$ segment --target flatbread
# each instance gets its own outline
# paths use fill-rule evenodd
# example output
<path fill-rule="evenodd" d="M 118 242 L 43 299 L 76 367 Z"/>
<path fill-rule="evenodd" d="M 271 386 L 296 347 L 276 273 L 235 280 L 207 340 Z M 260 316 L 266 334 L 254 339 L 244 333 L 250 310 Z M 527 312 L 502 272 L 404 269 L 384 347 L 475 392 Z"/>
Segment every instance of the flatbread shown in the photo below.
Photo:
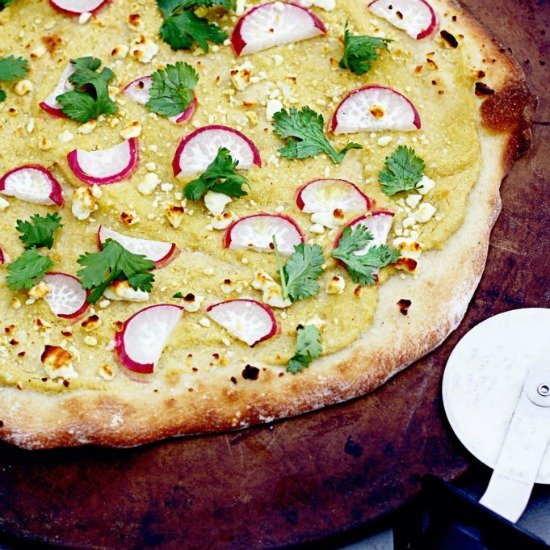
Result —
<path fill-rule="evenodd" d="M 110 383 L 99 378 L 87 387 L 52 385 L 50 380 L 47 392 L 38 390 L 36 381 L 45 376 L 37 359 L 47 339 L 60 342 L 59 330 L 67 327 L 51 314 L 46 320 L 53 325 L 51 332 L 32 337 L 28 355 L 21 368 L 28 371 L 29 384 L 9 385 L 5 378 L 0 388 L 0 438 L 29 449 L 92 444 L 115 446 L 133 446 L 171 436 L 237 429 L 302 413 L 350 399 L 372 391 L 401 370 L 439 345 L 460 322 L 480 279 L 486 260 L 491 230 L 501 208 L 499 188 L 515 157 L 528 146 L 535 101 L 516 62 L 471 15 L 454 2 L 432 1 L 440 19 L 440 28 L 457 37 L 459 49 L 469 62 L 473 77 L 470 86 L 477 80 L 484 83 L 480 90 L 486 96 L 476 98 L 471 89 L 471 114 L 478 137 L 471 139 L 480 145 L 475 160 L 479 163 L 472 188 L 463 194 L 465 205 L 446 230 L 451 236 L 439 243 L 435 238 L 432 249 L 421 255 L 415 275 L 391 275 L 379 286 L 378 295 L 365 291 L 373 306 L 366 313 L 356 339 L 317 360 L 301 374 L 295 376 L 285 373 L 284 365 L 260 361 L 261 345 L 249 355 L 238 346 L 238 362 L 228 354 L 222 364 L 208 365 L 177 345 L 177 333 L 148 384 L 128 377 L 109 350 L 79 346 L 80 358 L 75 368 L 96 373 L 107 353 L 116 378 Z M 74 43 L 69 39 L 63 48 L 77 52 L 51 52 L 57 66 L 56 74 L 40 86 L 41 94 L 49 92 L 68 56 L 77 57 L 93 44 L 92 53 L 103 59 L 110 44 Z M 18 10 L 28 9 L 30 2 L 21 0 L 0 15 L 7 38 L 0 42 L 2 54 L 11 53 L 9 41 L 18 22 Z M 120 21 L 121 5 L 116 2 L 96 14 L 110 36 L 126 24 Z M 76 185 L 62 160 L 76 142 L 62 146 L 56 143 L 49 157 L 69 184 Z M 182 256 L 196 272 L 211 260 L 199 247 L 183 251 Z M 29 114 L 46 125 L 52 121 L 35 106 L 41 97 L 35 97 L 16 115 L 27 124 Z M 110 139 L 107 125 L 93 134 L 77 137 L 79 147 L 92 149 L 94 141 Z M 2 281 L 0 308 L 8 313 L 9 321 L 21 314 L 9 307 L 12 296 Z M 156 30 L 147 28 L 151 18 L 159 17 L 153 4 L 140 7 L 146 27 L 140 31 L 154 37 Z M 403 50 L 414 47 L 405 34 L 376 19 L 382 30 L 404 42 Z M 116 318 L 122 322 L 140 308 L 139 304 L 117 305 Z M 242 372 L 247 359 L 260 369 L 256 380 L 245 379 Z M 57 249 L 62 263 L 72 244 L 64 232 Z M 289 334 L 273 346 L 283 348 L 282 359 L 293 353 Z M 115 185 L 106 190 L 104 200 L 116 201 L 121 192 Z M 20 162 L 28 156 L 21 141 L 12 139 Z M 0 114 L 2 136 L 10 126 L 6 108 Z M 160 53 L 158 62 L 171 62 L 176 58 L 167 48 Z M 196 324 L 205 312 L 185 316 L 182 323 Z M 447 47 L 439 32 L 433 38 L 434 49 Z M 402 299 L 411 301 L 407 316 L 401 313 L 398 304 Z M 164 163 L 169 164 L 175 146 L 167 143 Z M 158 273 L 160 286 L 178 271 Z M 204 347 L 210 355 L 217 345 L 204 336 Z M 68 28 L 64 17 L 50 11 L 51 19 Z M 339 319 L 339 326 L 326 329 L 347 332 L 346 319 Z M 76 223 L 67 210 L 63 217 L 68 228 Z M 315 160 L 311 177 L 323 177 Z M 128 234 L 134 234 L 148 223 L 144 219 Z M 224 298 L 221 292 L 207 299 L 212 303 Z M 63 121 L 72 131 L 77 136 L 75 122 Z M 153 292 L 151 303 L 166 302 Z M 107 312 L 103 329 L 112 331 Z M 429 113 L 430 105 L 421 105 L 421 116 Z M 92 241 L 96 225 L 85 229 Z M 193 129 L 184 127 L 175 133 L 183 136 Z M 299 44 L 308 49 L 319 38 Z M 40 210 L 29 204 L 26 209 L 29 215 Z M 7 164 L 4 156 L 2 171 L 15 167 Z M 353 24 L 358 25 L 360 14 L 354 13 Z M 361 183 L 363 175 L 347 178 Z M 420 42 L 430 50 L 430 38 Z M 362 169 L 351 163 L 344 170 Z M 13 53 L 20 53 L 22 45 L 17 43 Z M 138 214 L 143 218 L 144 210 L 137 204 Z M 304 312 L 305 316 L 316 312 L 314 307 Z M 319 15 L 325 19 L 330 16 L 319 9 Z M 411 70 L 411 87 L 417 85 Z M 77 30 L 86 36 L 86 25 Z M 340 34 L 331 27 L 330 37 Z M 44 64 L 36 73 L 45 75 Z M 150 239 L 154 229 L 146 227 Z M 177 59 L 189 59 L 178 52 Z M 227 350 L 239 345 L 232 341 Z M 142 67 L 142 75 L 152 68 Z M 259 181 L 262 171 L 252 179 Z M 171 286 L 164 295 L 174 293 Z M 375 20 L 367 12 L 363 17 Z M 365 190 L 370 195 L 373 184 Z M 215 266 L 223 271 L 223 263 Z"/>

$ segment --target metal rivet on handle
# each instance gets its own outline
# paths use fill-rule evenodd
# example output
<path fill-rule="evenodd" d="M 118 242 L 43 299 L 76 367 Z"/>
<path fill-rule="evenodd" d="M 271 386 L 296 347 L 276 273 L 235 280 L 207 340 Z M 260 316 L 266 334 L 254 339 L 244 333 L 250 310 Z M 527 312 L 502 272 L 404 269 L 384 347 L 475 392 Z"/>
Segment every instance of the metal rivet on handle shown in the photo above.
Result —
<path fill-rule="evenodd" d="M 541 384 L 537 389 L 538 394 L 544 397 L 549 396 L 550 394 L 550 386 L 546 384 Z"/>

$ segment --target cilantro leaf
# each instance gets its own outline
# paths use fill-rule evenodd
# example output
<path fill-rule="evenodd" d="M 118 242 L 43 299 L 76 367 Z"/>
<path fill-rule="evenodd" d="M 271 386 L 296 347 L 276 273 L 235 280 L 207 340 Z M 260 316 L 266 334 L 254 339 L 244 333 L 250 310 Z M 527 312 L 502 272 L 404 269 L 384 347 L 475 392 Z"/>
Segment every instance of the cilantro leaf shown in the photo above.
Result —
<path fill-rule="evenodd" d="M 304 327 L 299 326 L 297 333 L 296 353 L 291 359 L 287 367 L 287 372 L 294 374 L 298 374 L 308 367 L 313 360 L 319 358 L 322 353 L 322 348 L 320 340 L 320 333 L 318 328 L 314 325 L 307 325 Z"/>
<path fill-rule="evenodd" d="M 209 49 L 208 41 L 218 44 L 223 43 L 228 37 L 227 33 L 221 29 L 218 25 L 209 23 L 207 19 L 197 16 L 193 11 L 185 11 L 178 15 L 173 15 L 166 19 L 163 23 L 160 30 L 160 35 L 164 41 L 170 45 L 173 50 L 186 49 L 190 49 L 195 42 L 207 53 Z"/>
<path fill-rule="evenodd" d="M 344 40 L 344 53 L 339 65 L 341 68 L 348 69 L 352 72 L 358 75 L 362 75 L 368 72 L 379 54 L 380 50 L 387 49 L 388 45 L 392 40 L 364 35 L 353 35 L 348 29 L 346 24 Z"/>
<path fill-rule="evenodd" d="M 31 216 L 31 221 L 17 220 L 16 230 L 20 233 L 19 239 L 23 242 L 25 249 L 45 247 L 51 249 L 53 245 L 53 234 L 58 228 L 62 227 L 61 218 L 57 213 L 49 214 L 43 217 L 37 214 Z"/>
<path fill-rule="evenodd" d="M 248 180 L 243 176 L 235 172 L 238 165 L 238 161 L 232 158 L 229 150 L 225 148 L 220 148 L 215 159 L 208 167 L 204 173 L 197 179 L 190 182 L 185 186 L 184 191 L 185 196 L 188 200 L 197 201 L 201 199 L 209 190 L 227 195 L 231 197 L 238 198 L 248 194 L 243 188 L 244 185 L 249 185 Z"/>
<path fill-rule="evenodd" d="M 13 3 L 14 0 L 0 0 L 0 10 L 1 12 L 4 8 L 12 3 Z"/>
<path fill-rule="evenodd" d="M 0 81 L 12 81 L 22 77 L 25 75 L 28 69 L 28 61 L 19 57 L 10 56 L 8 57 L 0 58 Z"/>
<path fill-rule="evenodd" d="M 116 280 L 127 280 L 132 288 L 148 292 L 152 289 L 152 284 L 154 277 L 150 272 L 155 268 L 155 264 L 144 256 L 131 253 L 116 241 L 108 239 L 99 253 L 87 253 L 79 257 L 77 261 L 82 267 L 77 273 L 84 289 L 93 290 L 88 299 L 89 303 L 97 302 L 111 283 Z"/>
<path fill-rule="evenodd" d="M 193 99 L 193 90 L 197 84 L 199 78 L 195 69 L 186 63 L 178 62 L 174 65 L 167 65 L 165 69 L 156 71 L 152 76 L 152 84 L 148 101 L 146 107 L 151 111 L 166 117 L 170 117 L 175 116 L 185 111 L 189 106 Z"/>
<path fill-rule="evenodd" d="M 417 188 L 419 183 L 423 177 L 425 165 L 424 161 L 415 155 L 414 149 L 406 146 L 400 146 L 385 160 L 385 169 L 379 172 L 379 179 L 382 185 L 382 189 L 384 193 L 390 196 L 403 191 L 409 191 Z"/>
<path fill-rule="evenodd" d="M 236 0 L 157 0 L 158 6 L 165 18 L 168 18 L 180 10 L 187 9 L 195 9 L 201 7 L 209 8 L 212 7 L 219 7 L 223 8 L 227 11 L 235 10 L 236 6 Z"/>
<path fill-rule="evenodd" d="M 53 261 L 48 257 L 40 254 L 33 248 L 24 251 L 15 261 L 8 265 L 7 286 L 13 290 L 29 290 L 36 285 L 53 265 Z"/>
<path fill-rule="evenodd" d="M 366 227 L 362 225 L 358 225 L 353 229 L 350 227 L 345 228 L 337 248 L 332 252 L 332 256 L 345 264 L 348 272 L 354 282 L 363 285 L 372 285 L 376 284 L 376 276 L 379 269 L 397 261 L 400 255 L 399 251 L 386 245 L 378 245 L 367 248 L 373 239 L 372 235 Z"/>
<path fill-rule="evenodd" d="M 362 149 L 361 145 L 354 143 L 350 143 L 338 153 L 328 141 L 324 133 L 324 117 L 307 106 L 300 111 L 293 107 L 288 110 L 283 109 L 274 115 L 274 132 L 283 139 L 292 138 L 280 151 L 281 155 L 290 159 L 299 159 L 317 156 L 322 153 L 326 153 L 334 163 L 338 164 L 342 162 L 347 152 L 352 149 Z"/>
<path fill-rule="evenodd" d="M 289 299 L 293 302 L 304 300 L 316 295 L 319 291 L 319 285 L 317 281 L 323 271 L 323 265 L 325 260 L 322 249 L 319 245 L 307 245 L 303 243 L 296 246 L 293 255 L 288 259 L 286 264 L 283 266 L 275 236 L 273 236 L 273 243 L 279 270 L 283 295 L 284 300 Z"/>
<path fill-rule="evenodd" d="M 0 89 L 0 103 L 5 101 L 6 99 L 6 95 L 5 91 L 4 91 Z"/>
<path fill-rule="evenodd" d="M 101 64 L 101 60 L 91 57 L 84 57 L 72 61 L 76 71 L 69 77 L 69 81 L 75 85 L 75 89 L 57 96 L 57 101 L 61 104 L 63 112 L 69 117 L 81 123 L 97 118 L 102 114 L 111 115 L 116 113 L 118 109 L 117 105 L 109 98 L 108 86 L 115 76 L 109 68 L 103 68 L 102 72 L 97 72 Z"/>

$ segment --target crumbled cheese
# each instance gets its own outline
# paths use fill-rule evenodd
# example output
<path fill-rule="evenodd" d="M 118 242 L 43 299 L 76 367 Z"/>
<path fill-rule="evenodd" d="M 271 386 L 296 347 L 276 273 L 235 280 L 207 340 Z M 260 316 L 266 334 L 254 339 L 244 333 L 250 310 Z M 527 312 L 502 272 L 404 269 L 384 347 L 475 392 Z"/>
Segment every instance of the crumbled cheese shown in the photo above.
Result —
<path fill-rule="evenodd" d="M 416 226 L 417 224 L 416 218 L 413 216 L 409 216 L 402 221 L 402 224 L 403 228 L 411 228 Z"/>
<path fill-rule="evenodd" d="M 422 223 L 426 223 L 432 219 L 437 210 L 431 203 L 422 203 L 414 215 L 417 222 Z"/>
<path fill-rule="evenodd" d="M 142 127 L 139 121 L 133 121 L 119 132 L 121 137 L 125 139 L 136 138 L 140 136 L 142 131 Z"/>
<path fill-rule="evenodd" d="M 325 230 L 324 226 L 322 224 L 316 223 L 317 224 L 313 224 L 310 228 L 310 232 L 317 234 L 324 234 Z"/>
<path fill-rule="evenodd" d="M 59 346 L 46 345 L 44 351 L 41 356 L 41 361 L 46 372 L 50 378 L 55 379 L 60 378 L 69 379 L 78 377 L 78 373 L 75 370 L 73 364 L 73 357 L 70 352 Z"/>
<path fill-rule="evenodd" d="M 411 208 L 416 208 L 422 199 L 422 195 L 414 194 L 412 194 L 407 197 L 405 201 L 407 205 Z"/>
<path fill-rule="evenodd" d="M 143 302 L 149 300 L 149 293 L 141 290 L 136 290 L 131 287 L 127 281 L 115 281 L 107 288 L 104 294 L 105 298 L 115 301 Z"/>
<path fill-rule="evenodd" d="M 423 176 L 418 185 L 417 190 L 421 195 L 425 195 L 431 191 L 435 186 L 435 182 L 426 176 Z"/>
<path fill-rule="evenodd" d="M 227 211 L 222 214 L 215 216 L 211 221 L 211 227 L 216 230 L 224 230 L 235 221 L 238 219 L 237 215 L 231 211 Z"/>
<path fill-rule="evenodd" d="M 113 379 L 114 379 L 115 375 L 113 371 L 109 365 L 105 364 L 103 364 L 98 370 L 98 375 L 105 380 L 109 381 Z"/>
<path fill-rule="evenodd" d="M 74 136 L 70 131 L 66 130 L 64 131 L 58 135 L 58 138 L 61 143 L 67 143 L 71 142 L 74 138 Z"/>
<path fill-rule="evenodd" d="M 157 166 L 155 162 L 148 162 L 146 165 L 146 169 L 150 172 L 154 172 L 156 170 Z"/>
<path fill-rule="evenodd" d="M 2 197 L 0 197 L 0 210 L 4 210 L 9 206 L 9 202 Z"/>
<path fill-rule="evenodd" d="M 147 173 L 143 181 L 138 184 L 138 190 L 141 194 L 146 195 L 151 195 L 155 190 L 161 181 L 156 173 Z"/>
<path fill-rule="evenodd" d="M 185 296 L 181 305 L 185 310 L 186 312 L 190 313 L 194 313 L 200 310 L 202 304 L 205 298 L 202 296 L 190 293 Z"/>
<path fill-rule="evenodd" d="M 168 182 L 165 182 L 161 184 L 161 190 L 164 192 L 169 192 L 173 190 L 174 186 L 173 184 Z"/>
<path fill-rule="evenodd" d="M 283 109 L 283 105 L 281 101 L 277 99 L 273 98 L 268 100 L 266 106 L 266 118 L 269 122 L 273 120 L 275 114 Z"/>
<path fill-rule="evenodd" d="M 92 314 L 81 322 L 81 327 L 84 332 L 92 332 L 98 329 L 102 324 L 102 320 L 96 314 Z"/>
<path fill-rule="evenodd" d="M 78 127 L 78 132 L 82 134 L 90 134 L 97 126 L 97 121 L 92 119 Z"/>
<path fill-rule="evenodd" d="M 22 79 L 17 82 L 14 87 L 14 91 L 17 95 L 22 96 L 28 93 L 33 90 L 33 85 L 31 81 L 26 79 Z"/>
<path fill-rule="evenodd" d="M 392 245 L 400 251 L 402 257 L 415 259 L 416 260 L 420 257 L 422 250 L 422 246 L 412 237 L 407 238 L 403 237 L 399 237 L 393 240 Z"/>
<path fill-rule="evenodd" d="M 319 224 L 326 227 L 330 229 L 336 229 L 343 225 L 345 220 L 344 213 L 338 209 L 332 212 L 320 212 L 312 214 L 311 219 L 314 224 Z"/>
<path fill-rule="evenodd" d="M 207 209 L 215 216 L 220 216 L 224 211 L 226 206 L 232 201 L 231 197 L 224 194 L 211 191 L 208 191 L 204 197 L 204 203 Z"/>
<path fill-rule="evenodd" d="M 392 137 L 390 136 L 381 136 L 377 141 L 378 145 L 382 147 L 388 146 L 391 141 L 392 141 Z"/>
<path fill-rule="evenodd" d="M 184 207 L 179 204 L 172 203 L 168 203 L 165 207 L 165 216 L 169 223 L 176 229 L 180 226 L 184 218 L 185 214 Z"/>
<path fill-rule="evenodd" d="M 84 343 L 89 346 L 92 347 L 96 346 L 98 342 L 97 338 L 89 335 L 84 338 Z"/>
<path fill-rule="evenodd" d="M 127 18 L 127 22 L 128 26 L 131 30 L 140 30 L 144 27 L 143 22 L 141 15 L 138 13 L 130 13 Z"/>
<path fill-rule="evenodd" d="M 236 4 L 235 15 L 240 16 L 244 14 L 246 7 L 246 0 L 237 0 Z M 230 45 L 225 43 L 224 41 L 224 45 Z"/>
<path fill-rule="evenodd" d="M 281 285 L 275 282 L 273 278 L 267 273 L 263 271 L 257 271 L 251 286 L 255 289 L 263 292 L 263 302 L 273 307 L 284 309 L 283 308 L 291 307 L 292 303 L 289 299 L 284 299 Z"/>
<path fill-rule="evenodd" d="M 248 59 L 241 65 L 235 66 L 231 68 L 230 76 L 232 83 L 236 90 L 242 91 L 246 89 L 251 83 L 252 73 L 254 68 L 252 64 Z"/>
<path fill-rule="evenodd" d="M 211 327 L 211 323 L 210 320 L 205 317 L 202 317 L 199 321 L 199 325 L 206 328 Z"/>
<path fill-rule="evenodd" d="M 273 61 L 274 59 L 275 66 L 280 66 L 282 65 L 284 61 L 284 57 L 280 55 L 277 54 L 273 56 Z"/>
<path fill-rule="evenodd" d="M 35 299 L 40 299 L 46 297 L 51 291 L 51 289 L 45 282 L 41 281 L 36 285 L 31 288 L 28 293 L 29 297 Z"/>
<path fill-rule="evenodd" d="M 129 50 L 128 46 L 124 45 L 120 44 L 122 45 L 117 45 L 113 48 L 110 55 L 116 59 L 124 59 L 127 55 Z"/>
<path fill-rule="evenodd" d="M 88 187 L 80 187 L 75 190 L 73 194 L 71 211 L 75 218 L 81 221 L 88 219 L 92 213 L 98 209 L 98 207 L 92 190 Z"/>
<path fill-rule="evenodd" d="M 28 123 L 26 127 L 26 132 L 30 134 L 31 133 L 34 131 L 35 125 L 35 119 L 32 117 L 30 117 Z"/>
<path fill-rule="evenodd" d="M 99 198 L 101 197 L 103 192 L 102 191 L 98 184 L 94 184 L 92 187 L 92 193 L 95 198 Z"/>
<path fill-rule="evenodd" d="M 131 56 L 138 61 L 145 64 L 150 63 L 159 50 L 159 46 L 151 39 L 143 35 L 141 35 L 131 42 L 130 54 Z"/>
<path fill-rule="evenodd" d="M 79 24 L 82 25 L 86 24 L 91 18 L 92 17 L 92 13 L 88 12 L 83 12 L 85 13 L 81 13 L 78 20 Z"/>
<path fill-rule="evenodd" d="M 344 277 L 340 276 L 335 276 L 326 284 L 326 294 L 341 294 L 344 292 L 346 284 Z"/>
<path fill-rule="evenodd" d="M 319 331 L 322 331 L 326 326 L 326 321 L 322 319 L 318 316 L 316 314 L 316 316 L 307 321 L 307 322 L 303 323 L 304 326 L 311 325 L 315 326 Z"/>
<path fill-rule="evenodd" d="M 110 304 L 111 303 L 110 300 L 104 299 L 100 301 L 99 304 L 98 304 L 101 309 L 103 309 L 107 308 Z"/>

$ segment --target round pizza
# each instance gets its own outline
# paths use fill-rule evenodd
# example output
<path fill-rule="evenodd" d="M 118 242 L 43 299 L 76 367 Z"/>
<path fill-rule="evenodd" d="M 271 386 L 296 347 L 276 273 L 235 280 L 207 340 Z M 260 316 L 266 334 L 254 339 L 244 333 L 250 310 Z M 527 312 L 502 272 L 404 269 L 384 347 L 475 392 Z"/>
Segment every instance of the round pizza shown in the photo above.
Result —
<path fill-rule="evenodd" d="M 500 210 L 499 186 L 516 155 L 528 145 L 534 102 L 517 63 L 463 7 L 451 0 L 304 0 L 265 2 L 241 0 L 0 0 L 0 201 L 0 438 L 25 448 L 85 445 L 131 446 L 172 436 L 238 429 L 310 411 L 367 393 L 440 344 L 461 320 L 484 269 L 491 229 Z"/>

